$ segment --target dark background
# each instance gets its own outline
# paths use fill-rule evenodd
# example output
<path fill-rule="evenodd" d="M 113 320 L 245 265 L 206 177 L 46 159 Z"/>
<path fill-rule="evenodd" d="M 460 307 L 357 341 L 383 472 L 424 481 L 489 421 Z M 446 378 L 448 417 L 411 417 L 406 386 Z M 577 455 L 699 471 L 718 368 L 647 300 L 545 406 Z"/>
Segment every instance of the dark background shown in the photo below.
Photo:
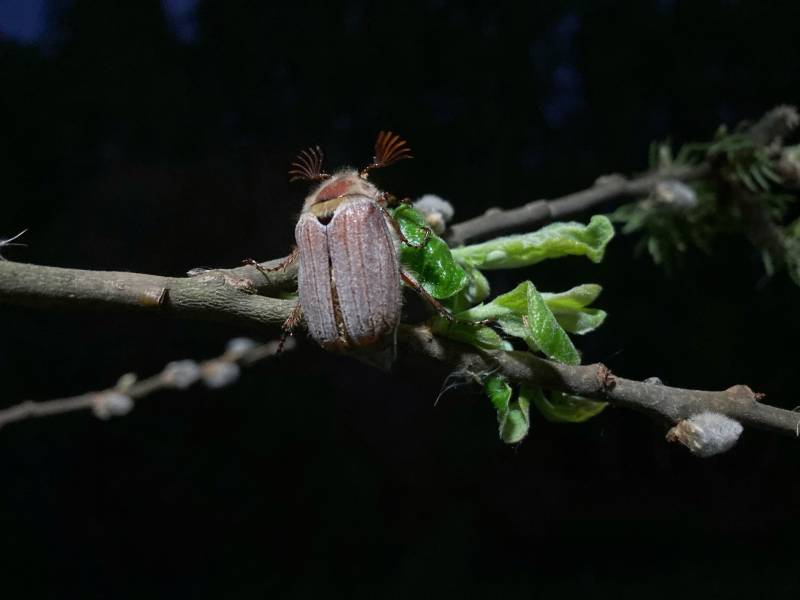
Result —
<path fill-rule="evenodd" d="M 287 251 L 305 187 L 286 183 L 286 167 L 299 148 L 320 143 L 331 166 L 366 163 L 377 131 L 390 128 L 408 139 L 416 157 L 374 177 L 396 195 L 440 194 L 454 202 L 459 218 L 581 189 L 603 173 L 643 170 L 650 141 L 707 139 L 718 124 L 756 117 L 777 104 L 799 102 L 800 14 L 791 4 L 738 1 L 539 2 L 535 3 L 349 2 L 322 4 L 222 1 L 4 1 L 0 13 L 0 238 L 30 227 L 27 249 L 8 250 L 9 258 L 40 264 L 178 275 L 195 266 L 231 266 L 245 257 L 268 258 Z M 663 441 L 664 427 L 637 414 L 611 409 L 583 426 L 552 425 L 537 417 L 528 440 L 514 448 L 499 443 L 491 404 L 476 390 L 451 391 L 433 406 L 446 372 L 426 368 L 388 376 L 301 342 L 300 350 L 247 372 L 233 389 L 159 394 L 112 423 L 81 414 L 16 424 L 0 431 L 0 589 L 4 598 L 62 598 L 463 597 L 534 596 L 795 597 L 798 591 L 798 444 L 749 429 L 733 452 L 705 461 Z M 602 329 L 578 341 L 586 362 L 601 361 L 628 378 L 658 376 L 668 384 L 713 390 L 744 382 L 787 409 L 799 404 L 796 382 L 799 290 L 784 275 L 765 282 L 758 254 L 742 239 L 721 240 L 713 257 L 693 252 L 672 278 L 633 251 L 634 239 L 614 240 L 602 265 L 567 258 L 494 278 L 496 292 L 530 277 L 540 289 L 559 291 L 584 282 L 601 282 L 610 317 Z M 213 357 L 240 330 L 225 326 L 105 313 L 49 313 L 5 307 L 0 314 L 0 403 L 53 398 L 111 385 L 125 371 L 151 375 L 172 359 Z"/>

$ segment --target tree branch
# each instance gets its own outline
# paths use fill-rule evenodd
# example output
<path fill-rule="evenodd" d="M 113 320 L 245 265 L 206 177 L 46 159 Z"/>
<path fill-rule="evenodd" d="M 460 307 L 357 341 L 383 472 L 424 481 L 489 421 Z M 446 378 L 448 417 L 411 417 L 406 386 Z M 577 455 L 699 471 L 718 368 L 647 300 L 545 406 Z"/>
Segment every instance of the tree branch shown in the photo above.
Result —
<path fill-rule="evenodd" d="M 704 164 L 689 166 L 679 166 L 651 171 L 631 179 L 618 175 L 602 177 L 590 188 L 551 200 L 537 200 L 516 208 L 505 210 L 490 208 L 482 215 L 451 226 L 443 236 L 450 245 L 459 245 L 479 239 L 495 236 L 518 229 L 534 229 L 551 221 L 569 218 L 594 206 L 619 197 L 646 196 L 659 182 L 676 179 L 687 182 L 708 175 L 710 168 L 708 164 Z"/>
<path fill-rule="evenodd" d="M 97 417 L 103 419 L 126 414 L 132 410 L 135 401 L 145 398 L 160 390 L 172 389 L 185 390 L 198 381 L 202 381 L 209 388 L 219 388 L 231 384 L 238 378 L 240 366 L 248 367 L 276 355 L 280 342 L 273 341 L 258 345 L 250 340 L 240 338 L 230 341 L 225 352 L 219 357 L 198 363 L 192 360 L 186 360 L 170 363 L 158 374 L 142 380 L 137 380 L 135 375 L 130 373 L 122 376 L 116 386 L 100 391 L 86 393 L 76 396 L 40 402 L 26 401 L 0 411 L 0 428 L 11 423 L 31 418 L 37 418 L 83 410 L 92 410 Z M 287 340 L 283 350 L 290 350 L 294 348 L 293 340 Z"/>
<path fill-rule="evenodd" d="M 531 383 L 550 389 L 608 402 L 612 405 L 633 410 L 661 418 L 674 423 L 706 411 L 723 414 L 751 427 L 800 438 L 800 414 L 758 402 L 763 395 L 755 393 L 745 385 L 736 385 L 722 391 L 703 391 L 670 387 L 657 383 L 641 382 L 618 377 L 602 364 L 572 366 L 540 358 L 528 352 L 478 351 L 434 335 L 428 328 L 403 326 L 399 340 L 416 356 L 423 356 L 449 365 L 458 370 L 474 374 L 499 372 L 515 383 Z"/>
<path fill-rule="evenodd" d="M 129 273 L 87 271 L 5 262 L 0 262 L 0 302 L 26 306 L 73 308 L 119 308 L 214 321 L 238 321 L 258 328 L 281 325 L 292 311 L 294 301 L 256 295 L 251 281 L 237 275 L 242 271 L 207 271 L 194 277 L 175 278 Z M 675 423 L 703 411 L 722 413 L 748 426 L 794 436 L 800 432 L 800 415 L 794 412 L 762 404 L 749 388 L 739 385 L 720 392 L 688 390 L 618 378 L 602 365 L 571 366 L 553 362 L 522 352 L 479 352 L 470 347 L 434 336 L 426 326 L 402 326 L 398 340 L 412 355 L 438 361 L 455 369 L 475 373 L 499 371 L 515 383 L 529 382 L 550 389 L 606 401 L 613 405 L 654 415 Z M 0 422 L 91 407 L 97 396 L 62 399 L 57 404 L 35 405 L 26 403 L 0 413 Z"/>
<path fill-rule="evenodd" d="M 217 321 L 238 321 L 255 326 L 274 325 L 284 319 L 296 302 L 257 295 L 259 285 L 262 290 L 275 291 L 293 281 L 294 271 L 275 271 L 270 281 L 252 266 L 228 270 L 206 270 L 192 277 L 179 278 L 133 273 L 78 270 L 1 261 L 0 266 L 0 303 L 41 308 L 120 309 L 194 319 Z M 269 261 L 263 265 L 273 265 L 279 261 Z"/>

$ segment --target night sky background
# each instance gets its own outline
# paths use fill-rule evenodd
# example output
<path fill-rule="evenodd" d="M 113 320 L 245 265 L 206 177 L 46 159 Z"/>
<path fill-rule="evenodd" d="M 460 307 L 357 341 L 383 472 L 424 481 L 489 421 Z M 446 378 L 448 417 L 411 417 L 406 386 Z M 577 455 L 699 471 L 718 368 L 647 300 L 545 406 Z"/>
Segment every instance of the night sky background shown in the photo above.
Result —
<path fill-rule="evenodd" d="M 444 0 L 392 2 L 268 3 L 229 1 L 0 1 L 0 238 L 29 227 L 28 248 L 8 250 L 8 258 L 40 264 L 178 275 L 195 266 L 233 266 L 246 257 L 264 259 L 285 254 L 306 187 L 287 184 L 286 167 L 300 148 L 320 143 L 330 166 L 367 163 L 377 131 L 390 128 L 408 139 L 416 158 L 375 174 L 375 181 L 398 196 L 436 193 L 452 201 L 460 218 L 582 189 L 604 173 L 643 171 L 650 141 L 708 139 L 718 125 L 756 117 L 779 103 L 800 103 L 800 11 L 789 1 L 457 3 Z M 613 407 L 584 426 L 554 425 L 536 417 L 528 440 L 514 448 L 498 441 L 493 407 L 477 388 L 449 392 L 433 406 L 447 372 L 429 367 L 387 375 L 321 351 L 302 338 L 299 350 L 248 371 L 232 389 L 161 393 L 143 402 L 127 417 L 104 423 L 85 413 L 16 424 L 0 431 L 0 593 L 4 598 L 523 597 L 697 597 L 798 597 L 800 557 L 800 444 L 749 429 L 732 452 L 705 461 L 663 441 L 663 425 Z M 587 281 L 604 285 L 598 304 L 611 314 L 602 329 L 577 341 L 586 362 L 602 361 L 618 374 L 692 388 L 719 389 L 743 382 L 786 409 L 797 405 L 798 289 L 783 275 L 765 281 L 759 256 L 742 238 L 721 239 L 713 256 L 693 252 L 672 277 L 633 251 L 636 239 L 614 239 L 602 265 L 572 257 L 493 277 L 496 293 L 530 277 L 542 290 L 559 291 Z M 47 312 L 4 307 L 0 312 L 0 405 L 53 398 L 111 386 L 123 372 L 151 375 L 172 359 L 213 357 L 236 335 L 276 336 L 227 326 L 122 314 Z"/>

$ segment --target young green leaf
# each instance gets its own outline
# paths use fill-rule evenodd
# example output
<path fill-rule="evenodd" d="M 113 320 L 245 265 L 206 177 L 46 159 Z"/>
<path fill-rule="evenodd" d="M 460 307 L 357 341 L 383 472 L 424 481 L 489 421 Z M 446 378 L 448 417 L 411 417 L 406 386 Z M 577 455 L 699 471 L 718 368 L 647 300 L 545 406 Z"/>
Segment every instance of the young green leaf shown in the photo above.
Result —
<path fill-rule="evenodd" d="M 576 310 L 588 306 L 597 299 L 602 291 L 602 287 L 597 284 L 582 284 L 560 293 L 550 293 L 542 292 L 541 294 L 551 309 L 560 309 L 565 310 L 574 309 Z"/>
<path fill-rule="evenodd" d="M 532 350 L 539 350 L 552 359 L 569 364 L 577 364 L 581 361 L 578 353 L 566 332 L 562 328 L 542 296 L 530 281 L 525 281 L 513 290 L 497 297 L 490 303 L 477 306 L 456 315 L 459 320 L 471 321 L 492 320 L 508 335 L 523 339 Z"/>
<path fill-rule="evenodd" d="M 454 313 L 463 311 L 481 302 L 489 296 L 490 290 L 489 282 L 480 270 L 468 264 L 461 265 L 467 274 L 469 280 L 466 286 L 459 292 L 455 295 L 444 300 L 443 304 Z"/>
<path fill-rule="evenodd" d="M 550 392 L 549 400 L 538 386 L 523 385 L 520 392 L 520 398 L 524 397 L 530 402 L 534 404 L 539 411 L 547 420 L 552 422 L 575 423 L 583 422 L 600 413 L 606 407 L 608 403 L 595 401 L 577 396 L 565 394 L 561 392 Z"/>
<path fill-rule="evenodd" d="M 604 321 L 607 315 L 605 311 L 599 309 L 586 307 L 596 299 L 602 290 L 601 286 L 594 284 L 583 284 L 575 287 L 565 292 L 559 293 L 540 293 L 553 313 L 561 327 L 571 334 L 585 334 L 599 327 Z"/>
<path fill-rule="evenodd" d="M 447 244 L 431 232 L 428 241 L 421 247 L 413 247 L 402 243 L 399 252 L 400 261 L 418 280 L 421 285 L 435 298 L 442 299 L 452 297 L 468 285 L 469 279 L 463 268 L 455 261 Z M 425 220 L 421 213 L 409 205 L 401 205 L 392 212 L 405 237 L 414 244 L 422 244 L 425 239 Z"/>
<path fill-rule="evenodd" d="M 514 348 L 509 342 L 501 338 L 499 334 L 491 328 L 481 324 L 462 321 L 452 321 L 436 316 L 431 322 L 431 329 L 433 333 L 457 341 L 469 344 L 478 348 L 510 351 Z"/>
<path fill-rule="evenodd" d="M 484 389 L 487 395 L 494 405 L 497 412 L 499 435 L 504 442 L 510 444 L 522 441 L 528 434 L 530 425 L 529 416 L 529 400 L 521 396 L 515 401 L 511 401 L 512 389 L 504 377 L 498 374 L 491 374 L 484 380 Z"/>
<path fill-rule="evenodd" d="M 584 255 L 594 262 L 601 262 L 607 244 L 614 237 L 614 230 L 608 217 L 597 215 L 592 217 L 588 226 L 573 222 L 565 223 L 554 223 L 531 233 L 501 237 L 483 243 L 452 249 L 453 256 L 459 261 L 484 270 L 516 268 L 531 265 L 549 258 L 556 258 L 568 255 Z"/>

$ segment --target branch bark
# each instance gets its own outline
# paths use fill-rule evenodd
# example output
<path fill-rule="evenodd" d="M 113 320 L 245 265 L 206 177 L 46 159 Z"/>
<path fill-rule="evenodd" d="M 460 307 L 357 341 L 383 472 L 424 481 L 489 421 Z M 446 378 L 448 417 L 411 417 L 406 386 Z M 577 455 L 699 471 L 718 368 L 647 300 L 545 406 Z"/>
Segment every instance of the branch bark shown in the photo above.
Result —
<path fill-rule="evenodd" d="M 646 196 L 659 182 L 677 179 L 683 181 L 689 181 L 703 177 L 709 173 L 710 167 L 704 163 L 699 165 L 687 166 L 680 166 L 648 172 L 632 179 L 628 179 L 620 175 L 601 177 L 593 187 L 552 200 L 537 200 L 516 208 L 505 210 L 490 208 L 482 215 L 451 226 L 443 237 L 452 245 L 460 245 L 468 242 L 495 236 L 515 230 L 536 228 L 551 221 L 569 218 L 592 207 L 619 197 Z"/>
<path fill-rule="evenodd" d="M 160 373 L 139 381 L 134 374 L 123 375 L 116 386 L 99 391 L 89 392 L 76 396 L 39 402 L 27 401 L 0 410 L 0 428 L 14 422 L 91 409 L 98 418 L 105 419 L 126 414 L 133 408 L 134 402 L 145 398 L 158 391 L 170 389 L 185 390 L 198 381 L 203 381 L 208 387 L 217 388 L 233 383 L 238 377 L 240 366 L 248 367 L 276 355 L 282 343 L 273 341 L 258 345 L 247 339 L 230 343 L 225 352 L 219 357 L 198 363 L 188 360 L 170 363 Z M 295 345 L 290 343 L 282 345 L 284 350 L 291 350 Z"/>
<path fill-rule="evenodd" d="M 126 309 L 187 318 L 248 323 L 257 329 L 280 326 L 291 313 L 295 301 L 256 295 L 254 282 L 248 278 L 249 271 L 237 269 L 204 272 L 194 277 L 176 278 L 130 273 L 75 270 L 7 262 L 0 262 L 0 302 L 24 306 L 105 309 Z M 398 339 L 411 355 L 437 361 L 455 369 L 476 373 L 499 371 L 515 383 L 530 382 L 546 388 L 606 401 L 613 405 L 638 411 L 662 418 L 674 423 L 703 411 L 722 413 L 748 426 L 797 437 L 800 433 L 800 414 L 760 403 L 757 395 L 745 386 L 739 385 L 717 392 L 682 389 L 630 380 L 614 376 L 604 365 L 571 366 L 553 362 L 523 352 L 478 352 L 470 347 L 434 336 L 426 326 L 402 326 Z M 36 412 L 30 403 L 10 409 L 16 420 Z M 75 409 L 90 406 L 84 398 L 63 400 L 64 407 L 50 405 L 56 408 Z M 292 274 L 276 272 L 273 285 L 286 285 Z M 39 414 L 51 414 L 47 408 L 39 407 Z M 254 268 L 256 277 L 262 275 Z"/>
<path fill-rule="evenodd" d="M 413 354 L 442 362 L 470 373 L 499 372 L 515 383 L 531 383 L 550 389 L 608 402 L 612 405 L 637 411 L 675 423 L 705 411 L 723 414 L 748 426 L 800 438 L 800 413 L 764 404 L 758 401 L 763 396 L 742 385 L 735 385 L 723 391 L 706 391 L 677 388 L 654 383 L 642 382 L 618 377 L 602 364 L 572 366 L 547 360 L 526 352 L 476 351 L 463 345 L 435 336 L 424 326 L 402 327 L 400 340 Z"/>
<path fill-rule="evenodd" d="M 208 270 L 191 277 L 180 278 L 123 272 L 90 271 L 1 261 L 0 266 L 0 303 L 40 308 L 119 309 L 165 315 L 181 318 L 242 322 L 258 327 L 280 323 L 294 305 L 294 301 L 276 299 L 258 295 L 258 291 L 273 292 L 291 285 L 295 276 L 295 270 L 277 271 L 269 274 L 269 278 L 250 266 L 227 270 Z M 273 266 L 280 261 L 263 262 L 263 266 Z"/>

